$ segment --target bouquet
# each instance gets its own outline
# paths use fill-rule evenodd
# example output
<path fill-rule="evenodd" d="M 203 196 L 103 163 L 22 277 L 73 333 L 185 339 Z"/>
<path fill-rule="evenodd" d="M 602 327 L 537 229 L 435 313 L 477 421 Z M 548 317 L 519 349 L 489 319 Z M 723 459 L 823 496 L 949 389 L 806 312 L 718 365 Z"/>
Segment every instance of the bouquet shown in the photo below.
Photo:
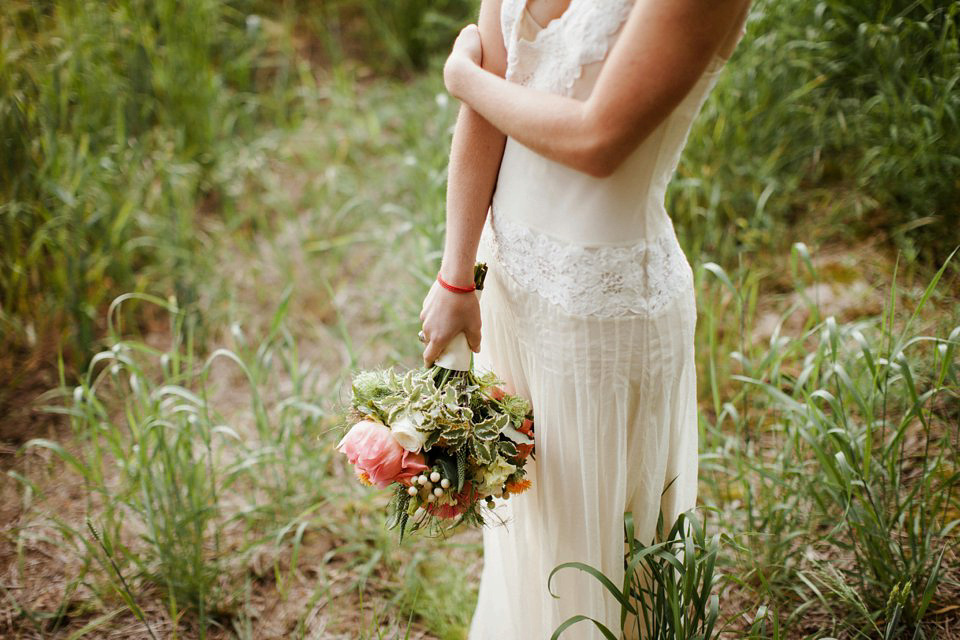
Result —
<path fill-rule="evenodd" d="M 401 542 L 405 531 L 423 529 L 444 532 L 462 524 L 483 525 L 482 503 L 492 508 L 494 497 L 505 498 L 528 489 L 532 482 L 526 478 L 525 463 L 534 454 L 533 417 L 530 403 L 521 397 L 505 393 L 494 373 L 476 373 L 472 367 L 472 354 L 462 333 L 450 344 L 433 366 L 397 373 L 392 370 L 364 370 L 353 377 L 349 421 L 352 425 L 336 448 L 347 456 L 361 483 L 393 490 L 387 525 L 400 528 Z M 480 262 L 475 268 L 476 292 L 481 292 L 487 267 Z"/>

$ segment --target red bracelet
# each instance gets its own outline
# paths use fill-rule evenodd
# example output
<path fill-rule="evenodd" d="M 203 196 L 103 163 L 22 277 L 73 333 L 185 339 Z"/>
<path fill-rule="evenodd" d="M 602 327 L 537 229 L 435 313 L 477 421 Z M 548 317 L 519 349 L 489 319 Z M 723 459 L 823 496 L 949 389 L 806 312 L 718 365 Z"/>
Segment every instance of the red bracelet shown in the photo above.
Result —
<path fill-rule="evenodd" d="M 448 290 L 452 292 L 459 293 L 471 293 L 476 290 L 476 286 L 474 285 L 469 288 L 465 288 L 456 286 L 449 283 L 442 279 L 439 271 L 437 275 L 437 280 L 441 286 Z"/>

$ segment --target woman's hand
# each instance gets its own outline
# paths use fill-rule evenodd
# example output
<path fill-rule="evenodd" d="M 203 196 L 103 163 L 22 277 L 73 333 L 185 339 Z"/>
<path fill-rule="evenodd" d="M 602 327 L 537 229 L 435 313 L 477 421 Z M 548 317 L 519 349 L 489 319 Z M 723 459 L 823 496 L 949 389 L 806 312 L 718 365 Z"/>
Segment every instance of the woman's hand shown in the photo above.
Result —
<path fill-rule="evenodd" d="M 455 97 L 459 98 L 458 82 L 464 65 L 482 66 L 482 45 L 479 30 L 476 24 L 468 24 L 460 32 L 454 43 L 452 50 L 444 66 L 444 80 L 447 90 Z"/>
<path fill-rule="evenodd" d="M 467 341 L 472 351 L 479 352 L 481 337 L 481 319 L 479 301 L 475 293 L 455 293 L 444 288 L 435 281 L 424 300 L 420 317 L 427 342 L 423 355 L 424 366 L 431 366 L 451 340 L 461 332 L 466 334 Z"/>

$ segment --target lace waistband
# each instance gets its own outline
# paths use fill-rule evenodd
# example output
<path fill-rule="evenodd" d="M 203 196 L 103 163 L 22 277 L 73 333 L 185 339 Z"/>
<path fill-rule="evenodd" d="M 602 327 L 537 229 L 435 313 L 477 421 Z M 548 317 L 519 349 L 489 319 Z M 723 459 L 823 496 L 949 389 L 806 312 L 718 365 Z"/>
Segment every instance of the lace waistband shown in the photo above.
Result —
<path fill-rule="evenodd" d="M 569 315 L 609 317 L 633 315 L 652 316 L 659 314 L 679 295 L 693 288 L 693 275 L 689 264 L 674 235 L 666 235 L 623 246 L 587 246 L 564 242 L 491 212 L 482 237 L 501 266 L 520 286 L 558 305 Z"/>

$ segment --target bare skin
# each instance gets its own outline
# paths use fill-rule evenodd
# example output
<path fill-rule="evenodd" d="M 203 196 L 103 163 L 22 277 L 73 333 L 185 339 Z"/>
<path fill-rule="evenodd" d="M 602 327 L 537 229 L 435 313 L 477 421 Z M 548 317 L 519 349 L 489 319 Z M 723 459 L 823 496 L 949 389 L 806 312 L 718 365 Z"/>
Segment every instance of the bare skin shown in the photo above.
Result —
<path fill-rule="evenodd" d="M 454 131 L 449 164 L 446 206 L 446 238 L 440 273 L 446 282 L 462 287 L 469 287 L 473 280 L 473 270 L 479 238 L 492 197 L 507 136 L 464 102 L 460 109 Z M 423 355 L 424 365 L 431 365 L 453 337 L 462 332 L 466 334 L 468 343 L 473 351 L 479 351 L 481 338 L 481 324 L 479 303 L 475 295 L 450 292 L 435 282 L 426 296 L 420 317 L 427 342 Z M 506 71 L 506 53 L 499 24 L 500 0 L 483 0 L 477 25 L 478 43 L 482 38 L 484 54 L 476 51 L 473 64 L 493 76 L 503 79 Z"/>
<path fill-rule="evenodd" d="M 449 92 L 463 103 L 454 134 L 447 193 L 447 233 L 441 273 L 446 281 L 462 286 L 470 283 L 478 242 L 495 184 L 506 136 L 548 158 L 597 178 L 609 177 L 679 103 L 698 80 L 714 55 L 729 57 L 749 7 L 749 0 L 637 0 L 586 101 L 529 88 L 505 80 L 506 52 L 499 24 L 500 0 L 483 0 L 478 25 L 467 25 L 458 35 L 444 68 L 444 81 Z M 428 344 L 423 356 L 425 364 L 431 364 L 453 336 L 464 331 L 473 351 L 480 350 L 480 311 L 474 294 L 453 294 L 435 285 L 425 298 L 421 318 Z M 529 7 L 534 18 L 544 25 L 560 16 L 571 2 L 590 0 L 532 0 Z M 476 149 L 472 158 L 466 149 Z"/>

